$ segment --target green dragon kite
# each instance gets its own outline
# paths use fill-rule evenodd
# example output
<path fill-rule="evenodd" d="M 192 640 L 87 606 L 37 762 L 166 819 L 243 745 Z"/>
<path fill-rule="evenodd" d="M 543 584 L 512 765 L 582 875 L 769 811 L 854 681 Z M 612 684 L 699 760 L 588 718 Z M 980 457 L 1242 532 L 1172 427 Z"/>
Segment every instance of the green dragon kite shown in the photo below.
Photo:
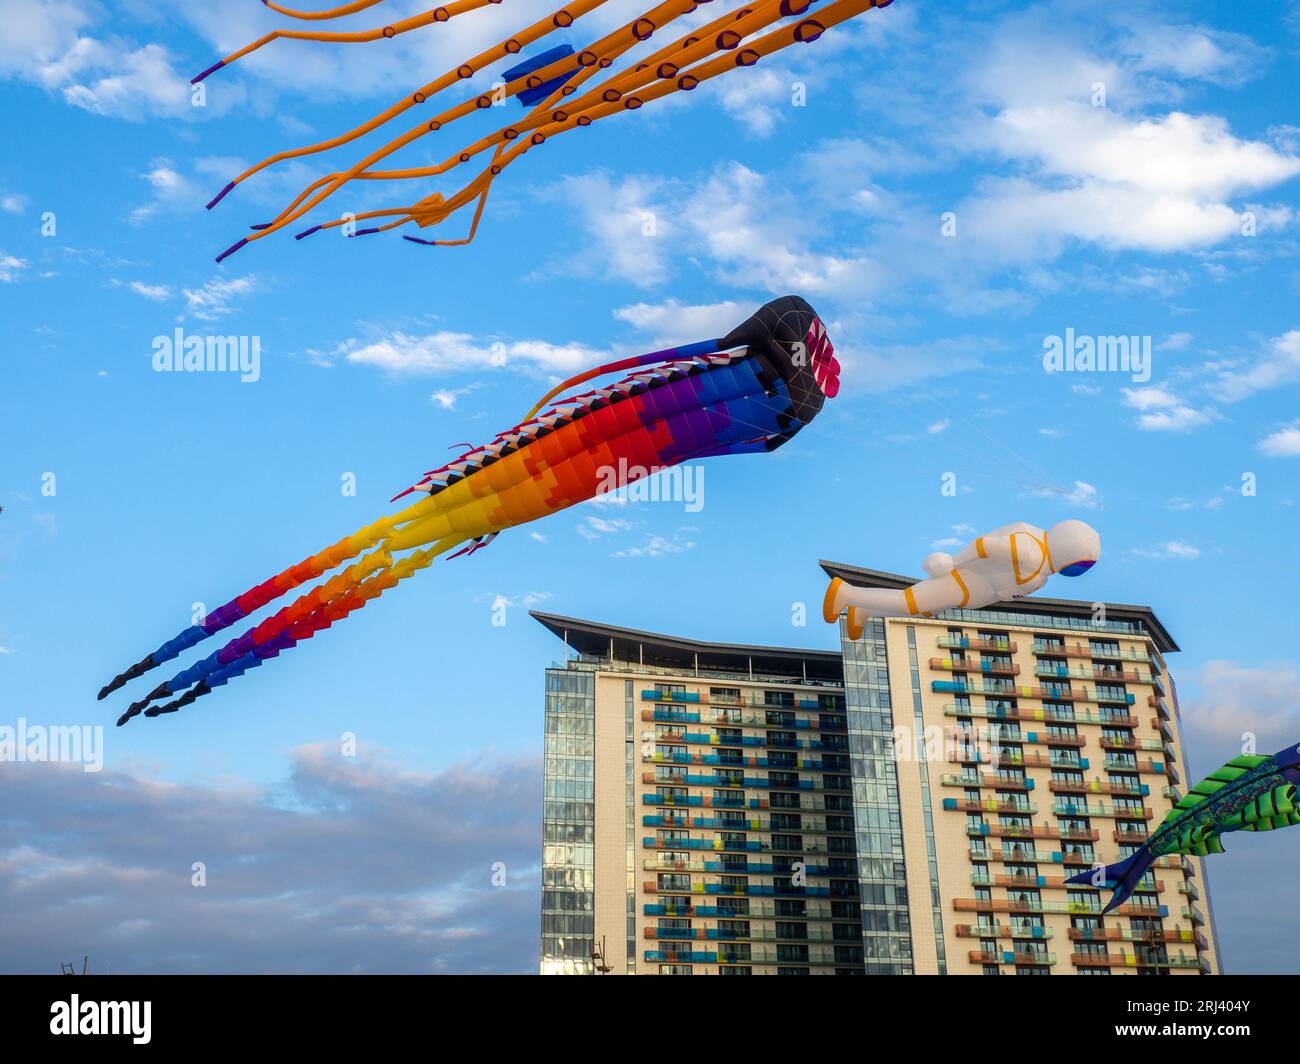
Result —
<path fill-rule="evenodd" d="M 1300 782 L 1300 744 L 1269 756 L 1239 755 L 1206 777 L 1177 802 L 1153 834 L 1133 854 L 1112 865 L 1095 868 L 1070 878 L 1066 882 L 1112 889 L 1114 894 L 1102 913 L 1108 912 L 1127 901 L 1158 856 L 1177 854 L 1200 856 L 1225 852 L 1220 836 L 1231 831 L 1267 831 L 1300 824 L 1300 809 L 1297 802 L 1297 786 Z"/>

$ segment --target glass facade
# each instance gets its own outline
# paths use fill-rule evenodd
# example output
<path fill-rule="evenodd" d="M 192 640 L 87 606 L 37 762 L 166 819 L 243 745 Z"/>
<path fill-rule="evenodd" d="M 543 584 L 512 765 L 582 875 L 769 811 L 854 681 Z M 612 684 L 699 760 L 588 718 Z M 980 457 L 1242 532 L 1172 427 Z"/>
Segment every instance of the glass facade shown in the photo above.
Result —
<path fill-rule="evenodd" d="M 595 678 L 590 672 L 553 668 L 546 671 L 541 944 L 541 970 L 543 974 L 592 974 L 594 938 L 594 836 L 595 814 L 594 776 Z"/>
<path fill-rule="evenodd" d="M 868 620 L 861 640 L 850 640 L 841 622 L 849 743 L 866 974 L 913 974 L 913 962 L 898 786 L 893 746 L 893 717 L 889 687 L 889 673 L 883 620 Z"/>

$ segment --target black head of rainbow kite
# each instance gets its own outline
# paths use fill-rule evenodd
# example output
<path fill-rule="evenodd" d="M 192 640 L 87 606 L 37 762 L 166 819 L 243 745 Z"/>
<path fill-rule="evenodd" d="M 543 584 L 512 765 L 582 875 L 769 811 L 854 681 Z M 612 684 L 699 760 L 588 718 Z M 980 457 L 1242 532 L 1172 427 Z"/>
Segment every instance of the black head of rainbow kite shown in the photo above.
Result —
<path fill-rule="evenodd" d="M 724 350 L 743 346 L 764 358 L 787 385 L 793 405 L 793 412 L 800 422 L 807 424 L 819 413 L 826 399 L 835 397 L 839 390 L 839 365 L 826 330 L 812 306 L 800 296 L 789 295 L 770 301 L 723 339 L 719 346 Z"/>

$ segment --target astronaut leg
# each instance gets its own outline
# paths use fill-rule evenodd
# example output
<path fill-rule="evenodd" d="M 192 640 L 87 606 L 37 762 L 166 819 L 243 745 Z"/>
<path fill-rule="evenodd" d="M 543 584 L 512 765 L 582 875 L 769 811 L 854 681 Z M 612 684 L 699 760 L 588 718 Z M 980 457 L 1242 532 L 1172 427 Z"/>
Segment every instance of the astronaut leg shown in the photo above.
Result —
<path fill-rule="evenodd" d="M 904 592 L 885 589 L 854 587 L 837 577 L 832 579 L 825 596 L 823 607 L 823 614 L 828 623 L 835 623 L 842 612 L 849 606 L 856 606 L 867 615 L 907 615 Z"/>

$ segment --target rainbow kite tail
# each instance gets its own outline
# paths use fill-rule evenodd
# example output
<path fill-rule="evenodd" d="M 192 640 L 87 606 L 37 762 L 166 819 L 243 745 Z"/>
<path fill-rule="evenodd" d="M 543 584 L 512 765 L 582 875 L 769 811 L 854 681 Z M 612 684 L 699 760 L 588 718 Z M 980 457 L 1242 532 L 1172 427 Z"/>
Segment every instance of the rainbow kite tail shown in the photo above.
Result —
<path fill-rule="evenodd" d="M 382 543 L 398 529 L 430 514 L 430 500 L 424 499 L 406 509 L 372 523 L 253 587 L 208 613 L 203 620 L 185 629 L 115 677 L 98 692 L 98 699 L 102 700 L 128 682 L 179 656 L 218 632 L 238 623 L 286 593 L 325 574 Z M 331 594 L 342 589 L 328 582 L 316 591 L 331 588 Z M 313 602 L 314 607 L 325 606 L 325 599 Z"/>

